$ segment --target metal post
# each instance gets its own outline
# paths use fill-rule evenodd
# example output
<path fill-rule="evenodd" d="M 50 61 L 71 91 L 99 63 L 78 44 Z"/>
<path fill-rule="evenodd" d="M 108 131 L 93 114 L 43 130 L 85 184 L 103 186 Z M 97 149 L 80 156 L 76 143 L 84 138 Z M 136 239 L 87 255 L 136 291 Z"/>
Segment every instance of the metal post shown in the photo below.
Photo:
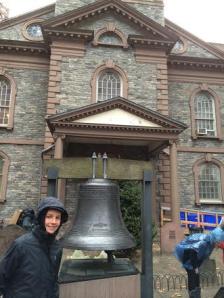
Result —
<path fill-rule="evenodd" d="M 151 205 L 152 197 L 152 192 L 151 188 L 152 180 L 152 173 L 149 171 L 144 171 L 144 186 L 143 184 L 144 190 L 144 194 L 142 202 L 141 218 L 142 222 L 142 263 L 141 286 L 141 298 L 153 298 L 153 273 L 152 250 L 152 209 Z"/>
<path fill-rule="evenodd" d="M 93 152 L 92 157 L 92 178 L 94 179 L 96 176 L 96 161 L 97 157 L 95 152 Z"/>
<path fill-rule="evenodd" d="M 103 160 L 103 178 L 106 179 L 107 177 L 107 155 L 108 154 L 104 153 L 102 158 Z"/>

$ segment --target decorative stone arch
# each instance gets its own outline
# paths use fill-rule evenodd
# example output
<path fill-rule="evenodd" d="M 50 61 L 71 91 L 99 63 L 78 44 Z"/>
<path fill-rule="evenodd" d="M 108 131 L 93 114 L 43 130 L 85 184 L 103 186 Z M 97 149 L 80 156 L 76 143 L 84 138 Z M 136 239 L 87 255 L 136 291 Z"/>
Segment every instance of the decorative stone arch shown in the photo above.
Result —
<path fill-rule="evenodd" d="M 182 37 L 179 37 L 179 41 L 178 39 L 174 46 L 172 50 L 172 54 L 173 53 L 176 55 L 180 55 L 184 54 L 187 50 L 188 44 L 187 40 Z"/>
<path fill-rule="evenodd" d="M 195 193 L 195 201 L 196 205 L 201 205 L 199 194 L 199 189 L 198 187 L 199 183 L 198 179 L 199 175 L 200 166 L 206 163 L 212 163 L 216 165 L 219 168 L 220 172 L 221 193 L 221 199 L 219 203 L 222 204 L 224 204 L 224 193 L 223 195 L 224 187 L 224 166 L 222 162 L 217 159 L 213 158 L 211 154 L 208 153 L 204 156 L 206 157 L 201 158 L 194 163 L 193 168 L 194 179 Z M 211 205 L 211 202 L 210 203 Z"/>
<path fill-rule="evenodd" d="M 10 86 L 10 106 L 9 110 L 8 121 L 7 125 L 0 124 L 0 128 L 3 127 L 8 129 L 12 129 L 13 128 L 14 120 L 14 116 L 15 104 L 17 88 L 16 87 L 16 83 L 14 79 L 11 75 L 7 74 L 5 69 L 4 68 L 0 68 L 0 80 L 2 76 L 4 78 L 9 82 Z"/>
<path fill-rule="evenodd" d="M 193 90 L 190 96 L 189 107 L 190 105 L 190 114 L 192 133 L 192 137 L 193 139 L 197 139 L 198 137 L 211 138 L 217 138 L 221 140 L 222 139 L 221 128 L 220 106 L 220 102 L 221 102 L 219 97 L 215 92 L 215 91 L 208 87 L 207 84 L 201 84 L 199 87 Z M 216 121 L 216 136 L 213 137 L 209 136 L 199 136 L 196 132 L 195 118 L 194 105 L 194 101 L 197 94 L 201 92 L 202 91 L 206 91 L 211 94 L 214 100 L 215 115 Z"/>
<path fill-rule="evenodd" d="M 92 90 L 91 94 L 92 94 L 91 98 L 93 103 L 96 102 L 97 98 L 96 99 L 97 89 L 96 91 L 97 85 L 97 80 L 100 74 L 101 73 L 109 69 L 119 74 L 120 77 L 122 82 L 122 92 L 121 96 L 127 99 L 128 95 L 128 81 L 127 76 L 124 70 L 118 66 L 111 60 L 109 59 L 103 64 L 96 68 L 92 76 L 91 83 L 91 90 Z"/>
<path fill-rule="evenodd" d="M 2 178 L 2 182 L 0 186 L 0 202 L 4 202 L 6 199 L 6 192 L 7 188 L 8 174 L 10 162 L 10 160 L 9 158 L 4 152 L 0 151 L 0 159 L 3 160 L 3 164 L 2 173 L 0 173 L 0 174 Z"/>
<path fill-rule="evenodd" d="M 93 43 L 94 46 L 101 45 L 116 46 L 120 46 L 124 48 L 128 48 L 127 38 L 123 32 L 116 28 L 115 24 L 111 22 L 112 23 L 108 22 L 110 23 L 107 23 L 106 27 L 100 29 L 96 31 L 94 38 Z M 100 41 L 100 37 L 107 32 L 109 33 L 113 33 L 121 40 L 121 44 L 113 44 L 105 43 Z"/>
<path fill-rule="evenodd" d="M 35 36 L 30 36 L 27 31 L 28 27 L 33 24 L 41 25 L 40 24 L 45 20 L 40 18 L 34 18 L 36 19 L 32 19 L 27 21 L 23 24 L 22 32 L 22 36 L 23 35 L 25 39 L 33 41 L 41 41 L 43 40 L 43 36 L 33 37 Z"/>

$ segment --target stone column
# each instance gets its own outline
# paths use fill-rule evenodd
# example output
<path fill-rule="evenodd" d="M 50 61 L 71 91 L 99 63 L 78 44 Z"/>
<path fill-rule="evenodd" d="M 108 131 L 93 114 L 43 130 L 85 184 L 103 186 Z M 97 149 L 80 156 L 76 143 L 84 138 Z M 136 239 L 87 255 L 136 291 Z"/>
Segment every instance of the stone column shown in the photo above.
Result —
<path fill-rule="evenodd" d="M 55 147 L 54 158 L 57 159 L 62 159 L 63 157 L 63 141 L 64 137 L 62 136 L 57 136 L 56 139 L 55 143 Z"/>
<path fill-rule="evenodd" d="M 58 136 L 56 137 L 55 146 L 54 159 L 63 159 L 63 141 L 65 138 L 64 134 L 63 136 Z M 66 179 L 63 179 L 59 177 L 57 179 L 56 187 L 57 191 L 57 195 L 61 200 L 63 203 L 65 200 L 65 193 Z"/>
<path fill-rule="evenodd" d="M 171 189 L 171 213 L 172 219 L 171 217 L 171 222 L 165 224 L 161 229 L 161 251 L 164 253 L 172 253 L 177 243 L 184 239 L 185 235 L 184 234 L 184 228 L 181 227 L 179 217 L 180 207 L 178 190 L 178 186 L 177 163 L 177 149 L 176 142 L 171 140 L 170 145 L 170 171 L 171 179 L 170 177 Z"/>
<path fill-rule="evenodd" d="M 177 147 L 176 142 L 171 142 L 170 145 L 170 158 L 171 178 L 171 206 L 172 218 L 172 222 L 179 223 L 179 218 L 180 206 L 178 192 L 178 188 L 177 161 Z"/>

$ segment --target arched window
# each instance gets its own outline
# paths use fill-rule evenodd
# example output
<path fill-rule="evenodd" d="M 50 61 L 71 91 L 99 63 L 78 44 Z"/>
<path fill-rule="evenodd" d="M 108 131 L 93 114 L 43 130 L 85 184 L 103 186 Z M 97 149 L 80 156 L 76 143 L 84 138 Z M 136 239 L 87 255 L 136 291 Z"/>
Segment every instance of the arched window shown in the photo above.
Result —
<path fill-rule="evenodd" d="M 195 138 L 203 137 L 216 138 L 221 138 L 221 131 L 220 110 L 219 106 L 220 101 L 217 95 L 210 89 L 203 86 L 194 91 L 191 97 L 190 104 L 191 111 L 192 129 L 192 137 Z"/>
<path fill-rule="evenodd" d="M 10 101 L 11 89 L 11 85 L 9 80 L 3 76 L 0 76 L 0 125 L 3 126 L 7 126 L 9 121 L 9 117 Z"/>
<path fill-rule="evenodd" d="M 15 83 L 13 79 L 9 76 L 4 73 L 5 74 L 0 74 L 0 128 L 3 127 L 8 129 L 12 129 L 13 127 L 15 98 L 16 90 Z"/>
<path fill-rule="evenodd" d="M 215 204 L 219 203 L 223 203 L 223 181 L 222 183 L 223 177 L 223 164 L 215 159 L 210 159 L 210 161 L 206 161 L 204 158 L 195 164 L 194 168 L 195 180 L 195 184 L 196 202 L 200 204 L 203 203 Z"/>
<path fill-rule="evenodd" d="M 9 163 L 10 163 L 8 156 L 4 154 L 4 153 L 0 151 L 0 202 L 1 202 L 5 201 L 6 197 L 6 192 L 8 176 Z"/>
<path fill-rule="evenodd" d="M 220 200 L 221 196 L 221 177 L 220 170 L 218 166 L 210 162 L 211 163 L 205 163 L 200 166 L 198 181 L 199 185 L 198 184 L 199 190 L 199 196 L 200 200 Z"/>
<path fill-rule="evenodd" d="M 195 121 L 196 129 L 198 134 L 200 134 L 210 136 L 216 136 L 216 123 L 215 110 L 214 99 L 212 95 L 208 92 L 206 91 L 202 91 L 197 94 L 196 94 L 194 103 Z"/>
<path fill-rule="evenodd" d="M 117 28 L 113 22 L 108 22 L 105 27 L 100 29 L 95 32 L 94 36 L 93 45 L 97 46 L 99 45 L 108 46 L 128 48 L 127 37 L 122 31 Z"/>
<path fill-rule="evenodd" d="M 120 77 L 119 74 L 113 71 L 109 70 L 108 70 L 101 73 L 100 74 L 97 81 L 97 101 L 107 100 L 108 99 L 119 96 L 122 96 L 122 82 Z"/>
<path fill-rule="evenodd" d="M 127 76 L 124 70 L 118 66 L 113 62 L 114 61 L 109 59 L 106 63 L 101 65 L 97 67 L 92 76 L 91 82 L 92 92 L 92 101 L 94 102 L 106 100 L 115 97 L 120 96 L 126 98 L 128 97 L 128 83 Z"/>
<path fill-rule="evenodd" d="M 101 34 L 101 36 L 99 38 L 98 43 L 100 44 L 117 45 L 122 45 L 122 41 L 118 35 L 113 32 L 108 32 Z"/>

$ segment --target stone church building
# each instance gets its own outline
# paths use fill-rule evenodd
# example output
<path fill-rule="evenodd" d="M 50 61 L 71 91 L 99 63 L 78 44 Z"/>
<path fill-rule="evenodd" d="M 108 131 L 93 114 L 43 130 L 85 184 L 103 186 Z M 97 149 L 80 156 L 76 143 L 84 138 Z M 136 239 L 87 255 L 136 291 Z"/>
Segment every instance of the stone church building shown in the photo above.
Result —
<path fill-rule="evenodd" d="M 223 209 L 224 197 L 224 46 L 205 42 L 164 18 L 164 5 L 162 0 L 57 0 L 55 4 L 12 18 L 1 21 L 0 26 L 0 219 L 7 221 L 18 208 L 31 207 L 35 209 L 40 198 L 49 194 L 58 195 L 64 202 L 70 213 L 74 213 L 77 201 L 78 183 L 92 176 L 92 152 L 97 154 L 97 175 L 102 176 L 102 156 L 106 151 L 108 158 L 108 177 L 117 180 L 142 180 L 144 170 L 150 170 L 154 173 L 153 186 L 153 217 L 160 224 L 161 210 L 171 210 L 170 218 L 173 225 L 178 224 L 180 207 L 185 208 L 216 211 Z"/>

